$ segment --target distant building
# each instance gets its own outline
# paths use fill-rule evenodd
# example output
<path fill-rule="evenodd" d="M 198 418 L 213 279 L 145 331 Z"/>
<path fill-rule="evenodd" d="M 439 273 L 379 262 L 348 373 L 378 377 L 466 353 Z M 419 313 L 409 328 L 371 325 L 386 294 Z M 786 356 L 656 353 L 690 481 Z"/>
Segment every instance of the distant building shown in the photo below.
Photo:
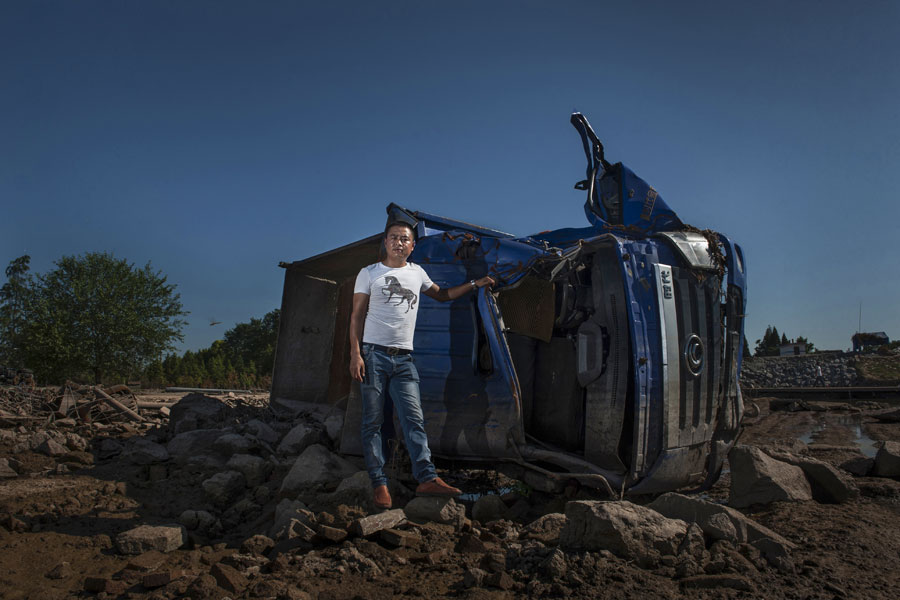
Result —
<path fill-rule="evenodd" d="M 779 356 L 797 356 L 806 354 L 806 344 L 793 341 L 787 344 L 781 344 L 779 347 Z"/>
<path fill-rule="evenodd" d="M 851 339 L 854 352 L 858 352 L 868 347 L 885 345 L 890 343 L 889 338 L 885 332 L 872 332 L 868 333 L 856 333 Z"/>

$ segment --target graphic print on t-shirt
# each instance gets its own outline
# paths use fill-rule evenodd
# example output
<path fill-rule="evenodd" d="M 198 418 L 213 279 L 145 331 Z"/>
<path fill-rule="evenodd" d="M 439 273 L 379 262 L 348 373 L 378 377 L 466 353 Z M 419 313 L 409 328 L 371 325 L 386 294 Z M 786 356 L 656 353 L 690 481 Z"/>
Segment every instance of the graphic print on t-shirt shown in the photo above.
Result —
<path fill-rule="evenodd" d="M 384 280 L 386 285 L 382 287 L 382 294 L 389 296 L 384 303 L 389 304 L 391 300 L 395 295 L 399 297 L 399 302 L 393 306 L 400 306 L 405 300 L 408 304 L 406 312 L 416 305 L 417 299 L 416 294 L 407 288 L 402 287 L 398 279 L 392 276 L 384 276 Z"/>

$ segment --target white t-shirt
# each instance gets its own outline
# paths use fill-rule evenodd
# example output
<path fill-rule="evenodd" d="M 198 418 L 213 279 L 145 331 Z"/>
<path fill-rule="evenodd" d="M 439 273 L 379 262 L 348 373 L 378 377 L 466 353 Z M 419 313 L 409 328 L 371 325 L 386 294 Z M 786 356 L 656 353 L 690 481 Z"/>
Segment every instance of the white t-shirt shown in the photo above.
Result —
<path fill-rule="evenodd" d="M 395 268 L 389 267 L 379 262 L 363 268 L 357 276 L 354 292 L 369 295 L 369 304 L 364 327 L 363 342 L 404 349 L 413 350 L 413 337 L 421 292 L 430 288 L 434 283 L 420 266 L 408 262 L 405 267 Z"/>

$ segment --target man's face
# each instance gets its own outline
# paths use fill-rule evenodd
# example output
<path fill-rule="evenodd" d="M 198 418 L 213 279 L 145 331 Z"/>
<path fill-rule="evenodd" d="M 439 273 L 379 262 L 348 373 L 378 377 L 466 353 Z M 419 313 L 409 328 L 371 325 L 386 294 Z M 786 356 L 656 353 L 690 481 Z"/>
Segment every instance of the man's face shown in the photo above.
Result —
<path fill-rule="evenodd" d="M 384 244 L 388 256 L 405 261 L 411 253 L 415 245 L 415 243 L 412 231 L 407 227 L 395 225 L 388 230 L 385 236 Z"/>

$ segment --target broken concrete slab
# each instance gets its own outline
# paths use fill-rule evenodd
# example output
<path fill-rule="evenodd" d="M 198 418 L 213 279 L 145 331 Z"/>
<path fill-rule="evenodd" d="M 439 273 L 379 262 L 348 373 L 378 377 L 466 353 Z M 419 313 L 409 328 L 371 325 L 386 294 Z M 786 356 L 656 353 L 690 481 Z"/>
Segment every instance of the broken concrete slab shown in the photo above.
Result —
<path fill-rule="evenodd" d="M 810 483 L 813 496 L 817 501 L 832 503 L 842 503 L 858 497 L 860 492 L 852 479 L 828 463 L 808 456 L 801 456 L 787 452 L 772 450 L 766 450 L 767 454 L 775 459 L 801 468 Z"/>
<path fill-rule="evenodd" d="M 655 510 L 625 501 L 572 501 L 567 504 L 565 514 L 567 522 L 560 535 L 560 547 L 569 550 L 608 550 L 621 557 L 636 561 L 643 566 L 654 566 L 662 555 L 675 555 L 687 531 L 689 525 L 682 520 L 666 518 Z"/>
<path fill-rule="evenodd" d="M 733 448 L 729 454 L 729 462 L 731 469 L 731 484 L 729 505 L 736 507 L 748 507 L 754 504 L 766 504 L 776 501 L 803 501 L 812 499 L 812 490 L 801 468 L 773 459 L 757 447 L 738 445 Z"/>
<path fill-rule="evenodd" d="M 875 462 L 872 473 L 875 477 L 900 477 L 900 442 L 890 441 L 884 441 L 882 444 L 875 457 Z"/>
<path fill-rule="evenodd" d="M 420 523 L 428 521 L 452 525 L 460 529 L 466 520 L 464 507 L 456 502 L 451 498 L 425 497 L 417 497 L 410 501 L 403 509 L 409 520 Z"/>
<path fill-rule="evenodd" d="M 179 548 L 183 545 L 186 538 L 186 533 L 183 526 L 176 524 L 159 526 L 143 525 L 121 533 L 117 536 L 115 541 L 118 551 L 122 554 L 140 554 L 152 550 L 163 552 L 170 552 Z"/>
<path fill-rule="evenodd" d="M 315 444 L 307 448 L 295 461 L 289 472 L 284 478 L 280 491 L 282 495 L 288 496 L 297 494 L 314 485 L 339 481 L 357 472 L 358 468 L 347 460 L 334 454 L 322 445 Z"/>
<path fill-rule="evenodd" d="M 354 534 L 362 537 L 366 537 L 385 529 L 393 528 L 406 523 L 407 519 L 403 509 L 395 509 L 383 512 L 358 519 L 352 523 L 351 530 Z"/>

